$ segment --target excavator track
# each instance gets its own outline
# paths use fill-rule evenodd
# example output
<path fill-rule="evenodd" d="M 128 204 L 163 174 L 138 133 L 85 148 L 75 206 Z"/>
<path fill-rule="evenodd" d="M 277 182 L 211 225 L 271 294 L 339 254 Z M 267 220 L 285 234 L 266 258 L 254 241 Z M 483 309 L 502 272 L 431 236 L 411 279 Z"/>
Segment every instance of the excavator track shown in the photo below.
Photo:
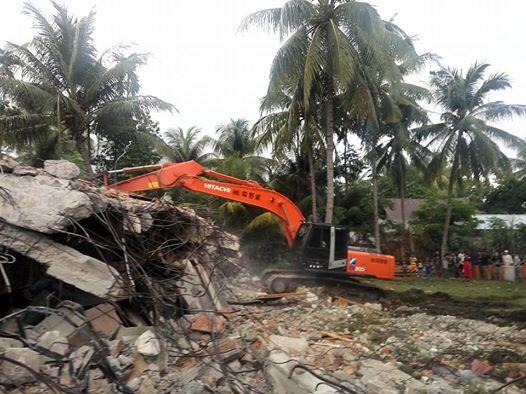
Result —
<path fill-rule="evenodd" d="M 361 282 L 344 271 L 309 270 L 289 269 L 271 269 L 264 270 L 261 276 L 261 281 L 264 287 L 271 293 L 283 293 L 295 291 L 299 285 L 309 282 L 324 284 L 329 283 L 337 284 L 349 288 L 354 288 L 363 291 L 371 292 L 380 297 L 385 296 L 384 290 L 378 287 Z"/>

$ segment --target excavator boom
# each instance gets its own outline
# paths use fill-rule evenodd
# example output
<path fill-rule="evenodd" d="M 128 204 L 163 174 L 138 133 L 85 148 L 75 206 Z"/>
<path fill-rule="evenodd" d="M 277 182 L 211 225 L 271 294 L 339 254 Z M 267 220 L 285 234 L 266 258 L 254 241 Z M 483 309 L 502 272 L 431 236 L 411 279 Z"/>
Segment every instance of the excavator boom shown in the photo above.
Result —
<path fill-rule="evenodd" d="M 141 175 L 109 185 L 107 174 L 104 182 L 110 187 L 123 192 L 132 193 L 162 189 L 170 189 L 176 187 L 182 187 L 186 189 L 235 201 L 262 208 L 273 213 L 281 219 L 281 227 L 289 245 L 292 246 L 301 227 L 306 222 L 302 213 L 296 205 L 286 197 L 276 191 L 264 188 L 259 183 L 249 180 L 242 180 L 207 169 L 195 161 L 190 161 L 179 163 L 164 163 L 157 165 L 127 168 L 108 172 L 133 173 L 151 171 Z"/>
<path fill-rule="evenodd" d="M 294 247 L 296 254 L 296 269 L 267 269 L 261 278 L 268 289 L 274 292 L 283 292 L 292 290 L 299 283 L 305 280 L 321 280 L 357 286 L 356 276 L 368 276 L 389 279 L 394 275 L 394 264 L 388 264 L 376 254 L 364 253 L 360 255 L 348 250 L 348 231 L 344 227 L 321 223 L 307 223 L 300 209 L 286 197 L 276 191 L 265 188 L 255 181 L 240 179 L 207 169 L 194 160 L 180 163 L 167 163 L 138 167 L 125 168 L 103 174 L 105 186 L 126 193 L 135 193 L 179 187 L 198 192 L 262 208 L 279 217 L 282 230 L 290 247 Z M 112 173 L 141 174 L 113 184 L 109 184 L 108 174 Z"/>

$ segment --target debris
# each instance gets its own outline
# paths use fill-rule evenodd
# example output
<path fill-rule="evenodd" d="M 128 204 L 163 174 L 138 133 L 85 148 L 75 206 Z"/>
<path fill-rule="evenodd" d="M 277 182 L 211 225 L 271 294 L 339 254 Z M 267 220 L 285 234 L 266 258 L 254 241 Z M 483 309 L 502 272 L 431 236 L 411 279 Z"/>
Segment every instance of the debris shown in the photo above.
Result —
<path fill-rule="evenodd" d="M 95 332 L 103 335 L 109 339 L 113 339 L 122 325 L 122 321 L 117 314 L 114 307 L 110 304 L 104 303 L 89 309 L 85 311 L 86 318 L 90 323 Z"/>
<path fill-rule="evenodd" d="M 306 352 L 308 347 L 308 341 L 304 338 L 298 338 L 288 337 L 277 335 L 270 335 L 269 339 L 273 347 L 294 355 L 297 354 L 302 354 Z"/>
<path fill-rule="evenodd" d="M 328 337 L 333 339 L 340 340 L 346 342 L 352 342 L 354 341 L 346 336 L 340 334 L 324 331 L 322 332 L 322 336 Z"/>
<path fill-rule="evenodd" d="M 16 227 L 6 223 L 0 223 L 0 243 L 19 253 L 40 263 L 47 267 L 47 274 L 86 292 L 99 297 L 122 297 L 124 291 L 120 284 L 119 274 L 114 268 L 95 258 L 82 254 L 74 249 L 54 241 L 46 235 Z"/>
<path fill-rule="evenodd" d="M 293 373 L 293 368 L 297 363 L 287 354 L 281 351 L 276 351 L 269 354 L 268 362 L 265 367 L 265 371 L 272 384 L 274 393 L 288 393 L 292 394 L 317 393 L 335 393 L 339 392 L 337 389 L 326 384 L 323 381 L 308 373 Z"/>
<path fill-rule="evenodd" d="M 145 356 L 158 356 L 160 353 L 160 344 L 154 332 L 150 330 L 148 330 L 138 337 L 134 344 L 137 349 L 139 353 Z"/>
<path fill-rule="evenodd" d="M 10 348 L 14 348 L 23 347 L 23 343 L 20 341 L 16 339 L 12 338 L 8 338 L 0 337 L 0 353 L 4 352 L 6 349 Z"/>
<path fill-rule="evenodd" d="M 306 302 L 311 303 L 318 301 L 319 299 L 317 295 L 311 292 L 306 292 L 305 294 L 305 298 Z"/>
<path fill-rule="evenodd" d="M 6 357 L 0 366 L 0 376 L 8 382 L 12 384 L 20 384 L 38 380 L 34 373 L 38 373 L 41 367 L 42 357 L 36 351 L 26 348 L 10 348 L 5 351 L 3 356 Z M 25 367 L 18 365 L 19 363 L 23 364 Z M 13 360 L 14 362 L 8 361 Z"/>
<path fill-rule="evenodd" d="M 70 301 L 65 301 L 58 309 L 58 313 L 51 314 L 32 329 L 27 331 L 27 336 L 36 341 L 41 339 L 47 332 L 56 331 L 60 337 L 67 338 L 68 343 L 73 346 L 81 346 L 89 343 L 91 331 L 85 320 L 80 313 L 83 307 Z"/>
<path fill-rule="evenodd" d="M 480 361 L 481 360 L 475 359 L 472 362 L 471 366 L 471 370 L 476 373 L 481 374 L 481 375 L 488 374 L 493 368 L 489 363 Z"/>
<path fill-rule="evenodd" d="M 61 356 L 65 356 L 68 350 L 69 344 L 68 339 L 64 336 L 57 330 L 53 330 L 45 333 L 38 339 L 37 345 Z"/>
<path fill-rule="evenodd" d="M 192 330 L 211 334 L 216 333 L 222 332 L 224 328 L 224 324 L 226 319 L 222 316 L 219 316 L 211 314 L 210 316 L 204 313 L 200 313 L 192 324 L 191 327 Z"/>
<path fill-rule="evenodd" d="M 92 359 L 94 355 L 94 348 L 89 346 L 85 345 L 80 347 L 71 353 L 70 357 L 73 361 L 73 365 L 74 373 L 76 374 L 80 371 L 86 369 Z"/>
<path fill-rule="evenodd" d="M 297 297 L 304 296 L 308 293 L 305 291 L 301 292 L 283 293 L 264 294 L 257 297 L 257 300 L 271 300 L 283 298 L 292 298 Z"/>
<path fill-rule="evenodd" d="M 11 174 L 0 174 L 0 186 L 5 192 L 0 201 L 0 218 L 13 225 L 48 234 L 63 230 L 70 226 L 72 222 L 87 218 L 94 214 L 98 210 L 103 210 L 102 200 L 96 208 L 87 193 L 72 189 L 68 181 L 55 178 L 48 175 L 39 175 L 30 177 Z"/>
<path fill-rule="evenodd" d="M 154 329 L 152 326 L 141 326 L 139 327 L 120 327 L 119 331 L 117 332 L 116 337 L 126 343 L 136 342 L 135 341 L 138 337 L 147 331 Z"/>
<path fill-rule="evenodd" d="M 77 178 L 80 174 L 80 170 L 78 166 L 71 162 L 64 160 L 44 160 L 44 170 L 48 173 L 56 177 L 66 179 L 73 179 Z"/>
<path fill-rule="evenodd" d="M 1 156 L 0 161 L 0 172 L 3 173 L 12 173 L 15 167 L 19 165 L 19 163 L 11 157 L 5 154 Z"/>

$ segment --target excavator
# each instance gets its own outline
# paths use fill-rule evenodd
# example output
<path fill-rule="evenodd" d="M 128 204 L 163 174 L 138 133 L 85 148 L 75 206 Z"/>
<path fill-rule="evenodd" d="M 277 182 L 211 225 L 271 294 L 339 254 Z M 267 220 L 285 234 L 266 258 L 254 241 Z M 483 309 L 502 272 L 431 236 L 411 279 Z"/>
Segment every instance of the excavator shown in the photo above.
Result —
<path fill-rule="evenodd" d="M 349 246 L 349 233 L 344 227 L 331 224 L 307 222 L 300 209 L 289 199 L 276 191 L 264 187 L 257 182 L 235 178 L 204 167 L 195 161 L 176 163 L 165 162 L 160 164 L 124 168 L 103 173 L 104 184 L 108 187 L 124 193 L 133 194 L 156 190 L 165 190 L 180 187 L 185 189 L 251 205 L 271 212 L 280 219 L 280 226 L 288 244 L 294 253 L 295 261 L 291 268 L 271 268 L 264 271 L 261 278 L 263 284 L 270 293 L 284 293 L 294 291 L 299 284 L 308 281 L 322 281 L 357 286 L 370 287 L 361 283 L 356 279 L 363 277 L 386 279 L 394 278 L 394 257 Z M 143 173 L 116 183 L 109 183 L 109 176 L 116 173 L 131 174 Z"/>

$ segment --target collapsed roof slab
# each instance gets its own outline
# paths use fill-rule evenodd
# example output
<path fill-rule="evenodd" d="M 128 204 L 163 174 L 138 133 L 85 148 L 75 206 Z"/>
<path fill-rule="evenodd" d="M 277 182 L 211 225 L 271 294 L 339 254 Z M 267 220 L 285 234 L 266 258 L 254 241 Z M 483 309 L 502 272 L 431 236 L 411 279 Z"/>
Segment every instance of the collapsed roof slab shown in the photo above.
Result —
<path fill-rule="evenodd" d="M 46 235 L 14 226 L 7 223 L 0 223 L 0 244 L 13 250 L 46 266 L 48 275 L 60 280 L 88 293 L 104 299 L 116 299 L 123 298 L 125 294 L 119 273 L 112 267 L 97 259 L 83 254 L 72 248 L 54 241 Z"/>

